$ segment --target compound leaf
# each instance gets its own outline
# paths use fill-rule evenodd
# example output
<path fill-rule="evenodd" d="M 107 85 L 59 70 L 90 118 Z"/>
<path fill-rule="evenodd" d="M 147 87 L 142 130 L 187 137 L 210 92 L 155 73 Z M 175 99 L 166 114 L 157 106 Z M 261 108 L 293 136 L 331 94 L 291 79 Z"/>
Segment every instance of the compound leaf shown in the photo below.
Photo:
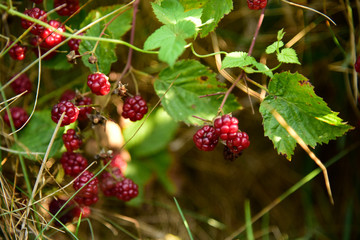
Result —
<path fill-rule="evenodd" d="M 226 91 L 225 85 L 220 83 L 215 79 L 215 74 L 210 71 L 203 65 L 199 62 L 194 60 L 184 60 L 176 63 L 173 68 L 168 67 L 159 73 L 159 78 L 155 81 L 154 86 L 156 92 L 159 97 L 162 97 L 162 105 L 172 118 L 177 121 L 182 121 L 188 124 L 203 125 L 202 121 L 193 117 L 193 115 L 206 119 L 211 120 L 215 117 L 222 102 L 223 96 L 211 96 L 202 98 L 198 98 L 203 95 L 212 94 Z M 240 106 L 236 101 L 234 96 L 230 95 L 226 102 L 223 110 L 227 113 L 237 110 Z"/>
<path fill-rule="evenodd" d="M 288 125 L 295 130 L 298 135 L 305 143 L 311 147 L 315 147 L 317 144 L 328 143 L 328 141 L 340 136 L 352 128 L 352 127 L 342 122 L 342 119 L 338 117 L 338 113 L 332 111 L 323 100 L 315 94 L 313 86 L 310 83 L 304 76 L 298 73 L 293 74 L 288 72 L 285 72 L 275 75 L 270 81 L 268 89 L 269 94 L 260 105 L 260 111 L 263 117 L 263 122 L 265 133 L 272 141 L 279 154 L 283 154 L 290 160 L 296 145 L 296 141 L 278 122 L 273 115 L 273 110 L 276 110 L 285 120 Z"/>

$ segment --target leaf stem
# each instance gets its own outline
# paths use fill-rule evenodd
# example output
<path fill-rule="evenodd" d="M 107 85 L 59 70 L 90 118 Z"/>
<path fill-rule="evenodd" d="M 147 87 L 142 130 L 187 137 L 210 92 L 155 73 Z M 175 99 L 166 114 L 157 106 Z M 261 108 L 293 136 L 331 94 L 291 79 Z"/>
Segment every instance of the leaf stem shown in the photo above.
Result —
<path fill-rule="evenodd" d="M 191 44 L 191 49 L 194 55 L 200 58 L 204 58 L 214 56 L 220 54 L 222 54 L 227 55 L 228 53 L 224 51 L 221 51 L 208 54 L 202 55 L 197 53 L 194 48 L 193 44 Z"/>

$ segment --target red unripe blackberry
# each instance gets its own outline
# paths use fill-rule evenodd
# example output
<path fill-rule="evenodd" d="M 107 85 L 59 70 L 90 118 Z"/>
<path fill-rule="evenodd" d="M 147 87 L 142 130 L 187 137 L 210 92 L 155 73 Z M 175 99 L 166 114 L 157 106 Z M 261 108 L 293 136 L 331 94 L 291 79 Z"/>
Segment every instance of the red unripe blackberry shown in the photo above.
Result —
<path fill-rule="evenodd" d="M 247 0 L 247 2 L 249 9 L 253 10 L 257 10 L 265 8 L 267 4 L 267 0 Z"/>
<path fill-rule="evenodd" d="M 134 198 L 138 195 L 138 185 L 134 183 L 131 179 L 125 178 L 121 181 L 116 183 L 115 189 L 116 191 L 116 197 L 121 200 L 126 201 L 128 201 Z"/>
<path fill-rule="evenodd" d="M 67 175 L 74 177 L 76 176 L 84 170 L 88 165 L 87 159 L 83 157 L 80 153 L 68 152 L 64 152 L 61 157 L 60 161 L 64 170 Z"/>
<path fill-rule="evenodd" d="M 90 216 L 91 212 L 91 210 L 89 206 L 82 206 L 80 207 L 74 207 L 73 212 L 74 217 L 80 217 L 80 214 L 82 218 L 88 218 Z"/>
<path fill-rule="evenodd" d="M 39 57 L 38 46 L 39 44 L 40 46 L 40 54 L 43 55 L 48 52 L 49 48 L 44 43 L 43 39 L 38 36 L 36 36 L 30 39 L 30 43 L 33 47 L 34 45 L 33 51 L 37 57 Z M 52 57 L 56 55 L 56 53 L 57 52 L 53 51 L 45 57 L 44 56 L 43 60 L 48 60 L 52 58 Z"/>
<path fill-rule="evenodd" d="M 66 3 L 66 6 L 61 8 L 62 9 L 57 10 L 57 13 L 62 16 L 69 16 L 76 12 L 79 8 L 79 0 L 54 0 L 54 8 L 56 8 Z"/>
<path fill-rule="evenodd" d="M 14 108 L 10 108 L 10 111 L 11 115 L 14 125 L 15 128 L 18 129 L 23 126 L 28 119 L 29 117 L 25 110 L 23 108 L 19 107 L 12 107 Z M 8 126 L 10 126 L 10 122 L 9 117 L 7 113 L 5 110 L 4 121 Z"/>
<path fill-rule="evenodd" d="M 32 85 L 29 78 L 28 77 L 25 73 L 23 73 L 14 81 L 10 84 L 11 87 L 16 94 L 19 94 L 25 91 L 28 91 L 24 94 L 26 94 L 30 93 L 32 89 Z"/>
<path fill-rule="evenodd" d="M 70 49 L 70 50 L 74 50 L 76 55 L 79 55 L 80 54 L 78 50 L 79 50 L 79 46 L 81 41 L 81 39 L 71 39 L 68 41 L 68 45 Z M 77 34 L 80 36 L 81 36 L 85 33 L 79 33 L 81 34 Z"/>
<path fill-rule="evenodd" d="M 356 72 L 360 73 L 360 57 L 359 55 L 354 65 Z"/>
<path fill-rule="evenodd" d="M 91 114 L 93 110 L 93 108 L 89 106 L 87 107 L 79 107 L 79 114 L 78 119 L 79 121 L 83 121 L 88 119 L 88 114 Z M 92 103 L 92 99 L 89 97 L 85 97 L 87 96 L 80 98 L 78 98 L 76 99 L 75 104 L 78 106 L 82 106 L 91 105 Z"/>
<path fill-rule="evenodd" d="M 215 132 L 222 140 L 225 140 L 233 138 L 238 130 L 238 119 L 229 115 L 224 115 L 220 117 L 219 117 L 214 120 L 214 124 Z"/>
<path fill-rule="evenodd" d="M 79 114 L 79 110 L 74 104 L 69 101 L 62 101 L 57 104 L 54 105 L 51 112 L 51 116 L 52 120 L 57 124 L 63 112 L 64 113 L 65 111 L 65 115 L 61 124 L 61 126 L 69 125 L 70 124 L 76 121 Z"/>
<path fill-rule="evenodd" d="M 40 19 L 42 16 L 42 21 L 46 23 L 47 21 L 47 19 L 46 12 L 40 9 L 35 7 L 35 8 L 25 10 L 24 14 L 29 16 L 33 18 Z M 39 35 L 45 28 L 42 26 L 38 24 L 35 24 L 33 28 L 29 31 L 35 35 Z M 25 19 L 21 19 L 21 24 L 24 29 L 28 29 L 33 23 L 32 21 L 29 21 Z"/>
<path fill-rule="evenodd" d="M 58 220 L 63 224 L 65 224 L 72 221 L 74 217 L 73 208 L 74 208 L 74 204 L 71 202 L 69 202 L 60 212 L 56 217 L 55 221 L 55 225 L 57 226 L 61 226 L 61 224 L 56 220 Z M 68 200 L 58 199 L 52 199 L 49 205 L 49 212 L 53 215 L 55 215 L 60 209 L 67 201 Z"/>
<path fill-rule="evenodd" d="M 139 95 L 132 97 L 128 97 L 125 101 L 123 106 L 123 110 L 122 115 L 124 118 L 128 118 L 132 121 L 136 121 L 141 120 L 148 111 L 148 106 L 147 108 L 146 101 L 140 96 Z"/>
<path fill-rule="evenodd" d="M 250 144 L 249 137 L 246 132 L 239 132 L 241 131 L 237 132 L 235 137 L 226 141 L 227 148 L 228 146 L 230 150 L 230 151 L 236 154 L 242 153 L 241 152 L 241 151 L 249 147 Z"/>
<path fill-rule="evenodd" d="M 119 169 L 122 172 L 120 173 L 124 173 L 126 170 L 127 166 L 127 162 L 122 158 L 120 154 L 115 154 L 111 160 L 110 167 L 113 168 Z M 106 161 L 105 164 L 107 163 Z"/>
<path fill-rule="evenodd" d="M 60 101 L 69 101 L 73 100 L 76 96 L 76 92 L 70 89 L 66 89 L 68 90 L 65 90 L 62 94 L 60 98 Z"/>
<path fill-rule="evenodd" d="M 61 23 L 61 22 L 54 20 L 50 20 L 48 24 L 55 28 L 55 29 L 61 33 L 58 33 L 49 28 L 45 29 L 41 32 L 40 36 L 43 40 L 42 46 L 49 48 L 51 48 L 57 45 L 63 41 L 64 39 L 63 35 L 61 34 L 63 32 L 65 32 L 66 31 L 64 26 Z"/>
<path fill-rule="evenodd" d="M 102 73 L 89 74 L 87 84 L 93 93 L 97 95 L 107 95 L 110 91 L 110 84 L 106 75 Z"/>
<path fill-rule="evenodd" d="M 97 202 L 98 200 L 98 180 L 96 177 L 92 180 L 90 182 L 90 179 L 95 176 L 91 172 L 85 171 L 81 176 L 74 181 L 73 186 L 76 191 L 86 184 L 88 184 L 78 193 L 74 198 L 74 200 L 78 203 L 82 205 L 86 205 L 88 206 L 93 204 Z"/>
<path fill-rule="evenodd" d="M 77 135 L 75 130 L 73 129 L 68 129 L 67 132 L 62 135 L 62 138 L 65 146 L 68 152 L 71 152 L 80 148 L 80 146 L 82 143 L 82 142 L 81 138 Z"/>
<path fill-rule="evenodd" d="M 219 136 L 215 133 L 215 128 L 211 126 L 207 125 L 205 125 L 195 133 L 193 137 L 193 140 L 196 146 L 199 150 L 206 151 L 211 151 L 215 148 L 218 143 Z"/>
<path fill-rule="evenodd" d="M 27 48 L 24 46 L 22 46 L 18 43 L 16 43 L 9 51 L 9 53 L 10 57 L 14 59 L 14 60 L 18 60 L 20 61 L 24 59 L 25 57 L 25 53 Z M 9 45 L 11 45 L 10 43 Z"/>

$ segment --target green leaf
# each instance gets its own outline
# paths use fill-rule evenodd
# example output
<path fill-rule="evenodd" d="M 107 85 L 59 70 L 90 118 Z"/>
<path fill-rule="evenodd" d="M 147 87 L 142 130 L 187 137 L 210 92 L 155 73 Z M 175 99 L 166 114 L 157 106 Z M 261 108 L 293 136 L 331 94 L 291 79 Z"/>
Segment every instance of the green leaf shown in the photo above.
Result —
<path fill-rule="evenodd" d="M 206 36 L 215 29 L 221 19 L 233 9 L 233 4 L 232 0 L 209 0 L 204 4 L 203 9 L 203 13 L 201 17 L 202 22 L 210 22 L 210 23 L 203 26 L 201 30 L 201 37 L 205 37 Z"/>
<path fill-rule="evenodd" d="M 244 52 L 232 52 L 228 54 L 227 54 L 223 60 L 222 63 L 222 69 L 227 68 L 239 67 L 242 68 L 246 66 L 256 63 L 256 61 L 254 57 L 248 56 L 248 53 Z"/>
<path fill-rule="evenodd" d="M 337 117 L 338 113 L 332 111 L 323 100 L 315 94 L 313 87 L 308 80 L 302 75 L 298 73 L 292 74 L 288 72 L 285 72 L 275 75 L 270 81 L 268 89 L 269 94 L 260 105 L 260 111 L 263 117 L 263 122 L 265 133 L 272 141 L 279 154 L 283 154 L 290 160 L 297 142 L 277 121 L 272 114 L 272 110 L 276 110 L 295 131 L 304 142 L 311 147 L 315 147 L 317 144 L 328 143 L 328 141 L 343 135 L 352 127 L 342 122 L 341 118 Z"/>
<path fill-rule="evenodd" d="M 252 64 L 259 70 L 257 71 L 261 71 L 264 74 L 271 78 L 273 77 L 273 73 L 272 72 L 266 65 L 261 63 L 256 62 Z"/>
<path fill-rule="evenodd" d="M 279 54 L 277 54 L 278 61 L 284 63 L 291 63 L 300 64 L 300 62 L 298 60 L 297 55 L 294 49 L 290 48 L 283 48 Z"/>
<path fill-rule="evenodd" d="M 66 52 L 69 50 L 65 47 L 63 46 L 58 49 L 59 52 L 54 56 L 50 59 L 46 60 L 43 59 L 41 63 L 43 68 L 44 67 L 51 69 L 58 70 L 67 70 L 73 67 L 73 64 L 70 64 L 67 60 L 66 53 L 61 52 L 63 51 Z"/>
<path fill-rule="evenodd" d="M 181 3 L 177 0 L 166 0 L 161 2 L 161 5 L 154 3 L 152 3 L 152 7 L 155 14 L 159 21 L 166 25 L 171 24 L 175 24 L 181 21 L 193 19 L 196 26 L 201 25 L 201 21 L 200 18 L 202 13 L 202 9 L 193 9 L 185 12 L 183 7 Z"/>
<path fill-rule="evenodd" d="M 172 139 L 177 129 L 178 125 L 167 113 L 162 107 L 156 111 L 152 113 L 142 126 L 140 131 L 136 132 L 141 125 L 143 121 L 139 121 L 132 123 L 123 130 L 123 133 L 125 140 L 129 140 L 135 133 L 135 136 L 130 140 L 126 146 L 129 151 L 133 152 L 132 156 L 141 157 L 148 156 L 160 151 L 166 148 L 168 144 Z"/>
<path fill-rule="evenodd" d="M 282 30 L 284 29 L 282 29 L 278 31 L 277 36 L 277 40 L 280 41 L 282 40 L 285 34 L 286 33 Z"/>
<path fill-rule="evenodd" d="M 273 43 L 266 48 L 266 53 L 269 54 L 279 51 L 280 48 L 284 46 L 284 43 L 280 40 L 281 41 L 277 41 Z"/>
<path fill-rule="evenodd" d="M 147 50 L 155 49 L 160 47 L 159 54 L 159 59 L 167 63 L 171 66 L 173 66 L 179 56 L 183 53 L 185 49 L 186 43 L 185 39 L 195 35 L 196 31 L 196 27 L 193 22 L 184 20 L 176 23 L 176 24 L 165 25 L 161 27 L 148 37 L 144 44 L 144 49 Z"/>
<path fill-rule="evenodd" d="M 36 111 L 33 115 L 30 121 L 25 128 L 18 133 L 18 140 L 19 144 L 16 144 L 11 148 L 22 152 L 40 152 L 45 153 L 50 142 L 50 140 L 54 132 L 56 125 L 51 119 L 51 112 L 43 110 L 44 111 Z M 61 148 L 63 144 L 61 136 L 64 128 L 60 128 L 60 129 L 50 151 L 49 158 L 55 155 Z M 32 155 L 28 154 L 24 154 L 25 157 L 32 160 L 39 160 L 39 156 Z M 45 155 L 41 155 L 41 159 L 42 157 Z"/>
<path fill-rule="evenodd" d="M 98 60 L 99 71 L 105 74 L 108 74 L 112 63 L 117 61 L 117 57 L 115 52 L 116 44 L 112 43 L 104 42 L 100 41 L 96 49 L 95 54 L 99 61 Z M 122 14 L 117 17 L 108 27 L 102 37 L 107 38 L 119 39 L 131 28 L 132 14 L 132 10 L 127 10 Z M 85 19 L 81 24 L 81 28 L 100 18 L 114 10 L 122 7 L 124 5 L 111 5 L 113 6 L 100 7 L 91 11 L 90 12 Z M 96 24 L 89 29 L 87 31 L 83 36 L 88 36 L 99 37 L 106 23 L 107 23 L 113 18 L 110 17 Z M 82 55 L 87 52 L 93 51 L 96 41 L 82 40 L 80 44 L 79 51 Z M 96 65 L 91 64 L 87 61 L 90 55 L 86 55 L 81 58 L 84 64 L 93 72 L 97 71 Z"/>
<path fill-rule="evenodd" d="M 199 96 L 226 91 L 225 84 L 222 84 L 216 80 L 215 75 L 199 62 L 194 60 L 184 60 L 176 63 L 173 68 L 168 67 L 159 73 L 159 78 L 155 81 L 154 86 L 156 92 L 160 98 L 163 97 L 162 104 L 165 109 L 174 120 L 179 121 L 183 121 L 188 124 L 203 125 L 202 121 L 193 117 L 193 115 L 206 119 L 211 120 L 215 117 L 223 99 L 223 96 L 212 96 L 201 98 Z M 234 96 L 230 94 L 227 100 L 223 110 L 227 113 L 234 111 L 240 108 L 239 104 L 236 101 Z M 166 96 L 164 95 L 167 90 Z M 173 85 L 169 88 L 172 83 Z"/>

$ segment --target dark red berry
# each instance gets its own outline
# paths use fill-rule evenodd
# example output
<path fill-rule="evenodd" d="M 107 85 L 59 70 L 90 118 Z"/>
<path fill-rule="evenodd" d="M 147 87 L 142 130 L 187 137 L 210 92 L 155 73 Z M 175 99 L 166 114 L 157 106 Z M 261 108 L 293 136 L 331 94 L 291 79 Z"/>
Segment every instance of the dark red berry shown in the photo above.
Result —
<path fill-rule="evenodd" d="M 61 5 L 65 4 L 67 5 L 61 8 L 62 9 L 57 10 L 57 13 L 62 16 L 69 16 L 76 12 L 79 8 L 80 7 L 79 2 L 79 0 L 54 0 L 54 8 L 56 8 L 60 6 Z"/>
<path fill-rule="evenodd" d="M 18 43 L 16 43 L 9 51 L 9 53 L 10 57 L 14 59 L 14 60 L 18 60 L 20 61 L 24 59 L 25 57 L 25 53 L 27 48 L 24 46 L 22 46 Z"/>
<path fill-rule="evenodd" d="M 64 39 L 63 35 L 61 33 L 65 32 L 66 31 L 64 26 L 61 23 L 61 22 L 54 20 L 50 20 L 48 24 L 55 28 L 58 32 L 56 32 L 49 28 L 45 29 L 41 32 L 40 36 L 43 40 L 43 43 L 42 41 L 41 46 L 48 48 L 51 48 L 57 45 L 63 41 Z"/>
<path fill-rule="evenodd" d="M 354 65 L 356 72 L 360 73 L 360 57 L 359 55 Z"/>
<path fill-rule="evenodd" d="M 244 149 L 248 148 L 250 144 L 249 137 L 247 134 L 248 133 L 238 131 L 235 136 L 235 137 L 226 141 L 227 148 L 228 146 L 230 150 L 230 151 L 236 154 L 237 154 L 241 153 Z"/>
<path fill-rule="evenodd" d="M 225 160 L 233 161 L 237 159 L 241 154 L 241 152 L 237 154 L 232 152 L 229 147 L 228 148 L 225 144 L 223 151 L 223 155 Z"/>
<path fill-rule="evenodd" d="M 126 201 L 128 201 L 134 198 L 138 195 L 138 185 L 134 183 L 131 179 L 126 178 L 121 181 L 116 183 L 115 189 L 116 191 L 116 197 L 121 200 Z"/>
<path fill-rule="evenodd" d="M 60 98 L 60 101 L 69 101 L 73 100 L 76 96 L 76 92 L 70 89 L 66 89 L 68 90 L 65 90 L 62 94 Z"/>
<path fill-rule="evenodd" d="M 233 138 L 238 130 L 238 122 L 237 118 L 233 117 L 232 117 L 229 115 L 224 115 L 221 117 L 219 117 L 214 120 L 214 124 L 215 132 L 222 140 L 225 140 Z"/>
<path fill-rule="evenodd" d="M 110 84 L 106 75 L 102 73 L 89 74 L 87 84 L 93 93 L 97 95 L 107 95 L 110 91 Z"/>
<path fill-rule="evenodd" d="M 211 126 L 207 125 L 205 125 L 195 133 L 193 137 L 193 140 L 196 146 L 199 150 L 206 151 L 211 151 L 215 148 L 218 143 L 219 135 L 218 136 L 215 132 L 215 128 Z"/>
<path fill-rule="evenodd" d="M 93 204 L 97 202 L 98 200 L 98 180 L 96 177 L 92 180 L 90 182 L 90 179 L 95 176 L 91 172 L 85 171 L 81 176 L 74 181 L 73 186 L 76 191 L 86 184 L 88 184 L 83 188 L 82 188 L 78 194 L 74 197 L 74 200 L 78 203 L 82 205 L 86 205 L 88 206 Z"/>
<path fill-rule="evenodd" d="M 83 121 L 88 119 L 88 115 L 92 113 L 93 109 L 93 108 L 89 106 L 85 107 L 80 107 L 81 106 L 91 105 L 92 103 L 92 99 L 89 97 L 84 96 L 86 97 L 77 98 L 75 102 L 76 105 L 79 106 L 79 113 L 78 119 L 79 121 Z"/>
<path fill-rule="evenodd" d="M 76 176 L 84 170 L 88 165 L 87 159 L 83 157 L 80 153 L 68 152 L 64 152 L 61 157 L 60 161 L 64 170 L 67 175 L 75 177 Z"/>
<path fill-rule="evenodd" d="M 68 41 L 68 45 L 70 49 L 70 50 L 74 50 L 76 55 L 79 55 L 80 54 L 78 50 L 79 50 L 79 46 L 80 46 L 81 39 L 71 39 Z M 85 33 L 80 33 L 79 36 L 81 36 Z"/>
<path fill-rule="evenodd" d="M 14 125 L 15 128 L 18 129 L 23 126 L 28 119 L 29 117 L 25 110 L 23 108 L 19 107 L 12 107 L 14 108 L 10 108 L 10 111 L 11 115 Z M 8 126 L 10 126 L 10 122 L 9 117 L 7 113 L 5 110 L 4 121 Z"/>
<path fill-rule="evenodd" d="M 47 19 L 46 12 L 38 8 L 31 8 L 33 9 L 29 9 L 25 10 L 24 14 L 30 17 L 38 19 L 42 18 L 41 20 L 46 23 L 47 21 Z M 33 33 L 35 35 L 39 35 L 45 28 L 42 26 L 38 24 L 35 24 L 33 28 L 31 29 L 31 33 Z M 24 29 L 28 29 L 33 23 L 34 22 L 25 19 L 21 19 L 21 24 Z"/>
<path fill-rule="evenodd" d="M 249 9 L 253 10 L 257 10 L 265 8 L 267 4 L 267 0 L 247 0 L 247 2 Z"/>
<path fill-rule="evenodd" d="M 74 204 L 71 202 L 69 202 L 57 215 L 55 221 L 55 225 L 57 226 L 61 226 L 61 224 L 57 221 L 59 221 L 63 224 L 65 224 L 72 221 L 74 217 L 73 208 L 74 208 Z M 53 215 L 55 215 L 60 209 L 67 201 L 68 200 L 58 199 L 52 199 L 49 205 L 49 212 Z"/>
<path fill-rule="evenodd" d="M 76 121 L 79 114 L 79 110 L 74 104 L 69 101 L 62 101 L 59 103 L 54 105 L 51 112 L 51 116 L 52 120 L 57 124 L 63 112 L 64 113 L 65 111 L 65 115 L 61 124 L 61 126 L 63 126 L 68 125 Z"/>
<path fill-rule="evenodd" d="M 25 94 L 26 94 L 30 93 L 32 89 L 32 85 L 29 78 L 28 77 L 25 73 L 22 73 L 17 79 L 13 81 L 10 85 L 14 92 L 17 94 L 24 93 L 22 92 L 27 91 Z"/>
<path fill-rule="evenodd" d="M 123 179 L 123 175 L 119 169 L 114 168 L 111 172 L 111 173 L 106 171 L 102 173 L 100 181 L 100 187 L 102 191 L 105 196 L 115 196 L 116 194 L 116 183 Z"/>
<path fill-rule="evenodd" d="M 34 45 L 33 51 L 37 57 L 39 57 L 38 46 L 40 46 L 40 54 L 43 55 L 48 52 L 49 48 L 44 43 L 43 39 L 38 36 L 36 36 L 30 39 L 30 43 L 33 47 Z M 45 57 L 44 56 L 43 60 L 48 60 L 55 56 L 56 54 L 56 52 L 54 51 L 50 53 Z"/>
<path fill-rule="evenodd" d="M 91 211 L 90 207 L 86 206 L 83 206 L 79 207 L 74 207 L 73 212 L 74 217 L 80 217 L 80 214 L 82 218 L 88 218 L 90 216 L 91 212 Z"/>
<path fill-rule="evenodd" d="M 40 4 L 43 3 L 43 0 L 30 0 L 36 4 Z"/>
<path fill-rule="evenodd" d="M 79 148 L 82 143 L 82 142 L 81 138 L 77 135 L 75 130 L 73 129 L 68 129 L 66 133 L 63 134 L 62 138 L 65 146 L 68 152 L 71 152 L 75 150 L 79 149 Z"/>
<path fill-rule="evenodd" d="M 124 118 L 128 118 L 132 121 L 136 121 L 141 120 L 148 111 L 148 106 L 147 108 L 146 101 L 140 96 L 139 95 L 132 97 L 128 97 L 125 101 L 123 106 L 123 110 L 122 115 Z"/>

